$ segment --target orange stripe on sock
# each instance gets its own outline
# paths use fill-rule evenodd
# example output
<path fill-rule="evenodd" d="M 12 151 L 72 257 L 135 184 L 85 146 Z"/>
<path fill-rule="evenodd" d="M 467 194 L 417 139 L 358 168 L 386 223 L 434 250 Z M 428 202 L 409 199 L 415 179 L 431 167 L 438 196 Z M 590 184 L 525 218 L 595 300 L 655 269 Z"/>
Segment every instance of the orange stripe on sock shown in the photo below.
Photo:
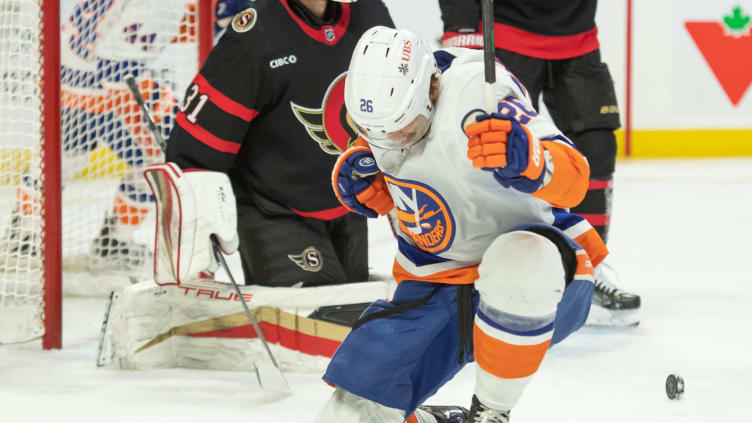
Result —
<path fill-rule="evenodd" d="M 609 251 L 602 239 L 595 229 L 591 228 L 574 239 L 575 242 L 585 249 L 588 254 L 593 267 L 597 266 L 609 253 Z"/>
<path fill-rule="evenodd" d="M 503 379 L 511 379 L 527 377 L 535 373 L 539 367 L 549 347 L 550 339 L 538 345 L 523 346 L 510 344 L 497 339 L 483 332 L 478 326 L 474 324 L 474 354 L 476 363 L 486 372 Z"/>
<path fill-rule="evenodd" d="M 575 279 L 581 279 L 586 276 L 593 277 L 594 269 L 592 263 L 588 254 L 584 250 L 580 250 L 576 255 L 577 264 L 575 273 L 576 275 Z"/>

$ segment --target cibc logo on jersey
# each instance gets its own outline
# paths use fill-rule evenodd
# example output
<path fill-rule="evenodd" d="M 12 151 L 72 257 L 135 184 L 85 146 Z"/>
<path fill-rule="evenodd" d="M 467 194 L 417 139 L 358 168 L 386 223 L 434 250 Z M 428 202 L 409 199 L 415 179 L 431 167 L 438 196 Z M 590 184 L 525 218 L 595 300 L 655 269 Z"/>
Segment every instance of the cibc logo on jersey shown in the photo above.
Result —
<path fill-rule="evenodd" d="M 401 180 L 385 174 L 385 180 L 388 185 L 395 205 L 401 231 L 409 237 L 420 250 L 436 254 L 446 251 L 452 244 L 455 233 L 455 223 L 454 218 L 446 202 L 441 195 L 429 186 L 415 181 Z"/>
<path fill-rule="evenodd" d="M 343 72 L 334 79 L 327 89 L 320 106 L 316 108 L 305 107 L 291 102 L 292 111 L 300 123 L 304 125 L 308 133 L 319 145 L 322 150 L 329 154 L 338 155 L 354 144 L 358 136 L 353 122 L 345 106 L 344 99 L 344 91 L 346 72 Z"/>

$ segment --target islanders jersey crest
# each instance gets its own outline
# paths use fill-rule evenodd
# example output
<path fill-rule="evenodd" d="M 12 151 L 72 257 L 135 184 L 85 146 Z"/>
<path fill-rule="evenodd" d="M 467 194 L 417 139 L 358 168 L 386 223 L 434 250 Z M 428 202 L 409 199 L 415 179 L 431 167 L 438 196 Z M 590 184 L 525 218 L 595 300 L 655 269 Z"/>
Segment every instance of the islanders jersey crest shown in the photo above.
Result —
<path fill-rule="evenodd" d="M 455 233 L 455 223 L 454 218 L 446 202 L 441 195 L 429 186 L 416 181 L 400 180 L 385 174 L 385 180 L 388 184 L 395 207 L 401 231 L 411 239 L 419 249 L 430 253 L 437 254 L 447 250 L 452 244 Z"/>

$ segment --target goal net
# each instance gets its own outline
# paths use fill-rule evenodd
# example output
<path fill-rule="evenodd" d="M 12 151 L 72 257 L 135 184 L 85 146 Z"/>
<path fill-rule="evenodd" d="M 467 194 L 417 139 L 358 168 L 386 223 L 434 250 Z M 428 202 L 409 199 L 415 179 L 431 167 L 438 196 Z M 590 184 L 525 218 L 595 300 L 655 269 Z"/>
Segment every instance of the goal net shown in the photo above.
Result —
<path fill-rule="evenodd" d="M 163 154 L 142 120 L 141 112 L 123 80 L 133 74 L 163 138 L 169 135 L 178 101 L 198 68 L 199 48 L 211 43 L 211 0 L 0 0 L 0 343 L 20 342 L 43 336 L 50 320 L 59 319 L 59 298 L 48 298 L 57 274 L 62 274 L 63 292 L 81 295 L 103 295 L 111 290 L 150 277 L 152 266 L 153 223 L 152 198 L 141 172 L 146 165 L 163 161 Z M 58 150 L 61 158 L 60 171 L 50 174 Z M 45 129 L 59 127 L 58 140 Z M 58 56 L 61 64 L 49 70 L 44 66 L 54 62 Z M 61 266 L 53 258 L 61 245 Z M 56 72 L 56 82 L 45 81 Z M 54 201 L 55 195 L 63 197 L 59 205 Z M 54 85 L 59 80 L 59 93 Z"/>

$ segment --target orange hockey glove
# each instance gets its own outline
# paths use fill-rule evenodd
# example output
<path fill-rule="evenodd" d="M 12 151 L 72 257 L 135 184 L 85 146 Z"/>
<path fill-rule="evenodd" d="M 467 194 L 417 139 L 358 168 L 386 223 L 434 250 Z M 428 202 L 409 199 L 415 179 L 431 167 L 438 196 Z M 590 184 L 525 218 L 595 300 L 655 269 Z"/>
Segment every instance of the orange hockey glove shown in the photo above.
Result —
<path fill-rule="evenodd" d="M 478 122 L 469 125 L 465 128 L 465 132 L 468 137 L 468 156 L 472 161 L 474 167 L 492 172 L 495 179 L 504 187 L 511 187 L 521 192 L 530 193 L 534 192 L 541 186 L 545 172 L 544 150 L 540 143 L 530 132 L 527 128 L 515 120 L 495 113 L 482 115 L 476 118 Z"/>

